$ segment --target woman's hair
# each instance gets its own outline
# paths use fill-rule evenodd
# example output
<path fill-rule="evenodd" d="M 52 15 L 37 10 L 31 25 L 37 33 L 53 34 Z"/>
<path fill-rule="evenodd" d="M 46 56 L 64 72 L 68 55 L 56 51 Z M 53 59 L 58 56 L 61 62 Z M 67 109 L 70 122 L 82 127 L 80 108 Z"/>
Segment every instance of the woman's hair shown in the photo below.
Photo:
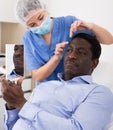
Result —
<path fill-rule="evenodd" d="M 26 22 L 24 18 L 28 15 L 30 14 L 28 13 L 32 10 L 36 10 L 36 11 L 40 9 L 44 10 L 45 8 L 46 10 L 46 3 L 45 5 L 44 1 L 40 0 L 42 1 L 38 0 L 17 0 L 15 11 L 17 13 L 15 14 L 17 18 L 22 25 L 26 26 Z"/>

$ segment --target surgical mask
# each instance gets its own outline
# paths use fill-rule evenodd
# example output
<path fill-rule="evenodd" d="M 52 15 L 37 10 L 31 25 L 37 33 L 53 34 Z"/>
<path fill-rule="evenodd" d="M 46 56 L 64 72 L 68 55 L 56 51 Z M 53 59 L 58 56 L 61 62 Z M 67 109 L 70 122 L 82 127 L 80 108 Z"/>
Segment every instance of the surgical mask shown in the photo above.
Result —
<path fill-rule="evenodd" d="M 46 18 L 39 27 L 34 27 L 29 29 L 33 32 L 33 33 L 42 35 L 45 34 L 49 33 L 51 29 L 52 24 L 52 20 L 48 15 Z"/>

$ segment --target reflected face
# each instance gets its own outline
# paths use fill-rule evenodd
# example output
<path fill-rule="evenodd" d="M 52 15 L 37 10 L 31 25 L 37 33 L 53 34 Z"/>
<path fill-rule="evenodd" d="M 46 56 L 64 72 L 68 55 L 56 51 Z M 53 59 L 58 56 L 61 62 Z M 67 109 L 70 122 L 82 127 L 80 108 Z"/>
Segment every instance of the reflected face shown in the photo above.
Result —
<path fill-rule="evenodd" d="M 13 58 L 15 69 L 17 73 L 18 74 L 23 75 L 24 71 L 24 50 L 23 45 L 15 45 L 14 49 L 14 53 Z"/>
<path fill-rule="evenodd" d="M 64 62 L 64 68 L 65 72 L 64 72 L 65 74 L 70 76 L 72 78 L 76 76 L 86 75 L 91 74 L 92 70 L 92 62 L 93 64 L 92 57 L 91 46 L 88 42 L 88 41 L 85 40 L 80 38 L 77 38 L 73 39 L 73 40 L 67 50 L 67 51 Z"/>
<path fill-rule="evenodd" d="M 37 11 L 39 12 L 35 14 L 31 17 L 30 18 L 29 20 L 28 18 L 27 24 L 28 28 L 31 28 L 36 27 L 41 25 L 41 24 L 45 19 L 48 14 L 48 12 L 46 11 Z"/>

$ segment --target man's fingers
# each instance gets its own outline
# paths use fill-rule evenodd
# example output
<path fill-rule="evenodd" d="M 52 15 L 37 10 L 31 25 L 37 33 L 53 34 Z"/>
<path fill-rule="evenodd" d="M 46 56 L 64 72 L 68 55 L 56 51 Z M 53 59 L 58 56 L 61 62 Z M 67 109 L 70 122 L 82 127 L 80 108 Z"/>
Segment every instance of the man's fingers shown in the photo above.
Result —
<path fill-rule="evenodd" d="M 24 77 L 22 77 L 17 81 L 17 85 L 21 87 L 22 83 L 24 79 Z"/>
<path fill-rule="evenodd" d="M 3 78 L 1 82 L 2 86 L 2 87 L 6 88 L 9 87 L 9 81 L 4 79 Z"/>

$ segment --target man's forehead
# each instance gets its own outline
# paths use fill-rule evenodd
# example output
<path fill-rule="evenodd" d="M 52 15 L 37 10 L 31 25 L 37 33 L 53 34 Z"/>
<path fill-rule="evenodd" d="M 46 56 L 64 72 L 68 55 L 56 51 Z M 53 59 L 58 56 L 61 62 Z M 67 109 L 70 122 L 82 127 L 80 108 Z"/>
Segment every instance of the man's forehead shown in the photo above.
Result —
<path fill-rule="evenodd" d="M 89 44 L 90 46 L 90 44 L 86 39 L 82 38 L 75 37 L 71 42 L 70 44 L 73 44 L 78 45 L 76 44 L 83 46 L 87 44 Z"/>
<path fill-rule="evenodd" d="M 18 45 L 20 46 L 15 46 L 14 50 L 15 54 L 17 52 L 21 52 L 21 54 L 24 50 L 23 45 Z"/>

